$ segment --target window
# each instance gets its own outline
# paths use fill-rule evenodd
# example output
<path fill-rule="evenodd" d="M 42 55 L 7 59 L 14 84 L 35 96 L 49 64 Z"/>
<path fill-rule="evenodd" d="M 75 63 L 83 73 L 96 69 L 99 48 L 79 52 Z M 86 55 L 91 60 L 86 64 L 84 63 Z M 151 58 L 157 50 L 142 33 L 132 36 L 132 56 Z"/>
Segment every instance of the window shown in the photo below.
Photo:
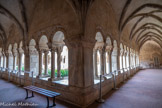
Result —
<path fill-rule="evenodd" d="M 114 46 L 111 58 L 112 60 L 112 72 L 116 71 L 117 69 L 117 44 L 116 40 L 114 40 L 113 45 Z"/>
<path fill-rule="evenodd" d="M 98 75 L 101 75 L 101 56 L 99 50 L 97 50 L 97 69 Z"/>
<path fill-rule="evenodd" d="M 68 61 L 69 60 L 68 57 L 68 47 L 67 47 L 65 42 L 64 41 L 65 37 L 63 32 L 62 31 L 58 31 L 54 34 L 52 42 L 52 48 L 54 52 L 55 59 L 51 59 L 52 62 L 54 60 L 55 61 L 54 68 L 55 66 L 54 72 L 54 76 L 51 77 L 56 77 L 57 80 L 64 80 L 64 82 L 58 82 L 60 83 L 64 83 L 68 84 L 68 76 L 69 72 L 68 65 L 69 64 Z"/>
<path fill-rule="evenodd" d="M 109 68 L 110 64 L 109 56 L 110 56 L 107 51 L 106 53 L 106 58 L 105 56 L 106 62 L 106 74 L 109 74 L 110 72 L 110 66 Z"/>
<path fill-rule="evenodd" d="M 93 82 L 97 82 L 96 81 L 99 77 L 100 74 L 101 76 L 101 62 L 102 62 L 101 58 L 102 60 L 101 53 L 103 53 L 102 50 L 102 48 L 104 44 L 102 34 L 99 32 L 97 32 L 96 35 L 95 40 L 96 38 L 96 43 L 93 50 L 93 65 L 94 75 L 94 79 L 95 81 Z"/>
<path fill-rule="evenodd" d="M 29 48 L 30 62 L 30 71 L 33 71 L 33 75 L 36 76 L 38 75 L 38 71 L 39 61 L 39 57 L 37 49 L 35 47 L 36 43 L 34 39 L 31 39 L 29 43 Z M 25 60 L 23 58 L 22 56 L 22 60 Z M 22 67 L 23 67 L 23 66 L 22 65 Z"/>
<path fill-rule="evenodd" d="M 43 77 L 41 76 L 45 77 L 49 77 L 48 72 L 48 56 L 49 52 L 48 41 L 47 37 L 44 35 L 40 38 L 39 43 L 39 50 L 40 48 L 39 55 L 39 66 L 40 64 L 39 69 L 39 77 Z M 48 78 L 44 79 L 47 80 L 47 79 Z"/>
<path fill-rule="evenodd" d="M 123 73 L 123 69 L 122 71 L 121 69 L 125 68 L 122 66 L 124 66 L 123 63 L 124 65 L 123 60 L 123 55 L 124 57 L 123 53 L 124 54 L 123 48 L 123 44 L 121 42 L 120 47 L 120 67 L 121 73 Z"/>
<path fill-rule="evenodd" d="M 61 74 L 63 77 L 67 77 L 68 75 L 68 50 L 67 46 L 63 46 L 63 49 L 61 55 Z"/>
<path fill-rule="evenodd" d="M 10 44 L 8 48 L 9 57 L 8 58 L 8 67 L 9 69 L 13 69 L 13 58 L 12 49 L 12 45 Z"/>

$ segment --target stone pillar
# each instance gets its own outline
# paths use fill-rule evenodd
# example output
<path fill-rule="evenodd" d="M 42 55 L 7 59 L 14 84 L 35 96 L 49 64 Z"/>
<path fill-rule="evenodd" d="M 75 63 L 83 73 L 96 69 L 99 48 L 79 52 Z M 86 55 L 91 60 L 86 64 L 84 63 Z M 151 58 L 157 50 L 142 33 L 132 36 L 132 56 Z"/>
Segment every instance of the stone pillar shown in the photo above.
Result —
<path fill-rule="evenodd" d="M 43 51 L 41 49 L 39 52 L 39 73 L 37 77 L 37 78 L 41 78 L 42 76 L 42 55 Z"/>
<path fill-rule="evenodd" d="M 121 65 L 120 69 L 123 69 L 123 50 L 120 50 L 120 58 L 121 62 L 120 60 L 120 67 Z"/>
<path fill-rule="evenodd" d="M 2 58 L 1 60 L 2 56 L 0 56 L 0 67 L 2 67 Z"/>
<path fill-rule="evenodd" d="M 138 56 L 138 65 L 140 65 L 140 59 L 138 54 L 137 58 Z"/>
<path fill-rule="evenodd" d="M 133 65 L 135 68 L 135 57 L 134 52 L 132 56 L 133 60 Z"/>
<path fill-rule="evenodd" d="M 123 64 L 123 53 L 121 53 L 121 64 L 122 68 L 120 69 L 122 69 L 124 65 Z"/>
<path fill-rule="evenodd" d="M 128 53 L 128 64 L 129 66 L 128 65 L 129 72 L 130 74 L 130 65 L 131 67 L 130 60 L 130 52 L 128 51 L 127 55 Z"/>
<path fill-rule="evenodd" d="M 103 75 L 104 75 L 104 53 L 103 49 L 101 49 L 99 50 L 100 56 L 100 63 L 101 61 L 100 68 L 100 74 Z"/>
<path fill-rule="evenodd" d="M 125 68 L 127 68 L 127 55 L 126 51 L 124 55 L 125 57 Z"/>
<path fill-rule="evenodd" d="M 137 58 L 135 54 L 135 66 L 137 66 Z"/>
<path fill-rule="evenodd" d="M 51 54 L 51 78 L 47 79 L 50 81 L 54 81 L 55 77 L 55 55 L 56 49 L 52 49 Z"/>
<path fill-rule="evenodd" d="M 19 75 L 21 75 L 21 72 L 22 68 L 21 70 L 22 66 L 22 53 L 20 53 L 19 56 L 19 66 L 18 67 Z"/>
<path fill-rule="evenodd" d="M 70 50 L 72 50 L 71 54 L 73 54 L 73 57 L 71 57 L 73 61 L 69 61 L 71 65 L 72 63 L 74 67 L 75 66 L 74 70 L 73 68 L 70 64 L 71 67 L 69 68 L 73 69 L 73 73 L 71 74 L 73 79 L 72 79 L 70 83 L 72 84 L 74 82 L 76 87 L 87 87 L 87 88 L 94 85 L 94 77 L 93 73 L 94 75 L 93 68 L 93 56 L 92 56 L 93 54 L 94 44 L 88 43 L 88 42 L 84 44 L 82 44 L 82 45 L 78 43 L 74 42 L 75 43 L 76 43 L 75 46 L 77 43 L 77 47 L 73 46 L 71 47 L 74 47 Z M 77 57 L 74 57 L 75 56 Z M 73 76 L 74 75 L 76 76 Z"/>
<path fill-rule="evenodd" d="M 139 65 L 139 56 L 137 54 L 137 65 Z"/>
<path fill-rule="evenodd" d="M 16 55 L 15 60 L 15 71 L 16 69 L 17 63 L 17 59 L 18 55 Z"/>
<path fill-rule="evenodd" d="M 97 63 L 97 49 L 94 49 L 93 52 L 93 63 L 94 73 L 94 77 L 96 78 L 100 77 L 98 76 Z"/>
<path fill-rule="evenodd" d="M 86 87 L 88 87 L 94 84 L 93 63 L 93 52 L 94 44 L 90 46 L 89 43 L 87 46 L 87 43 L 83 44 L 81 42 L 77 41 L 77 42 L 72 40 L 69 42 L 65 44 L 68 46 L 69 62 L 69 86 L 77 87 L 81 88 Z"/>
<path fill-rule="evenodd" d="M 134 53 L 134 68 L 136 65 L 136 57 Z"/>
<path fill-rule="evenodd" d="M 134 61 L 135 63 L 134 59 L 134 55 L 133 52 L 131 58 L 132 56 L 132 60 L 129 61 L 132 62 L 132 65 L 130 65 L 134 67 Z"/>
<path fill-rule="evenodd" d="M 132 71 L 130 67 L 131 67 L 131 61 L 132 63 L 131 58 L 130 50 L 129 48 L 128 55 L 128 61 L 129 63 L 128 62 L 129 65 L 128 67 L 129 69 L 128 73 L 130 77 L 131 74 L 131 70 Z"/>
<path fill-rule="evenodd" d="M 104 70 L 103 73 L 106 74 L 106 53 L 107 53 L 104 49 L 103 56 L 103 61 L 104 59 L 103 64 L 104 62 L 103 66 Z"/>
<path fill-rule="evenodd" d="M 130 64 L 129 62 L 131 68 L 133 65 L 133 57 L 131 52 L 129 57 L 130 59 L 129 58 Z"/>
<path fill-rule="evenodd" d="M 135 66 L 135 55 L 133 53 L 133 66 Z"/>
<path fill-rule="evenodd" d="M 9 58 L 10 54 L 9 53 L 5 54 L 7 55 L 6 58 L 6 68 L 9 68 Z"/>
<path fill-rule="evenodd" d="M 110 49 L 108 52 L 109 65 L 109 72 L 112 72 L 112 64 L 111 53 L 112 53 Z"/>
<path fill-rule="evenodd" d="M 130 52 L 128 52 L 128 60 L 129 64 L 128 62 L 129 65 L 128 68 L 129 66 L 129 70 L 131 65 L 130 60 Z"/>
<path fill-rule="evenodd" d="M 30 57 L 29 50 L 25 49 L 27 50 L 24 50 L 24 54 L 25 58 L 24 63 L 25 61 L 25 68 L 24 66 L 25 69 L 23 70 L 30 71 Z"/>
<path fill-rule="evenodd" d="M 120 48 L 117 48 L 117 70 L 120 70 Z"/>
<path fill-rule="evenodd" d="M 5 55 L 3 55 L 3 68 L 5 68 L 5 63 L 6 59 Z"/>
<path fill-rule="evenodd" d="M 15 68 L 16 62 L 15 64 L 16 60 L 16 56 L 17 55 L 13 54 L 13 70 L 15 70 Z"/>
<path fill-rule="evenodd" d="M 61 58 L 62 46 L 59 46 L 57 49 L 57 78 L 61 78 Z"/>
<path fill-rule="evenodd" d="M 134 59 L 134 55 L 133 52 L 131 58 L 130 62 L 132 62 L 131 65 L 132 66 L 134 67 L 134 61 L 135 63 Z"/>
<path fill-rule="evenodd" d="M 45 52 L 45 75 L 48 75 L 48 53 L 50 52 L 46 51 Z"/>

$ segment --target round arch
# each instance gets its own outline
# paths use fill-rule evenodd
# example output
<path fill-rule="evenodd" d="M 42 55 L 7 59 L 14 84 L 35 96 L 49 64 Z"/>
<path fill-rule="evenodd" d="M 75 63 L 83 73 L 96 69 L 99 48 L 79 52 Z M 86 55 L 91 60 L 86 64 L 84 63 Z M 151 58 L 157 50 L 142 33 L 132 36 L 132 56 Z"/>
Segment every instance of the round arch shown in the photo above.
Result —
<path fill-rule="evenodd" d="M 9 44 L 8 49 L 10 52 L 12 50 L 12 46 L 13 45 Z"/>
<path fill-rule="evenodd" d="M 106 39 L 106 45 L 108 46 L 112 46 L 112 42 L 110 37 L 108 36 Z"/>
<path fill-rule="evenodd" d="M 44 35 L 40 38 L 39 43 L 39 48 L 42 49 L 49 49 L 48 46 L 48 40 L 46 36 Z"/>

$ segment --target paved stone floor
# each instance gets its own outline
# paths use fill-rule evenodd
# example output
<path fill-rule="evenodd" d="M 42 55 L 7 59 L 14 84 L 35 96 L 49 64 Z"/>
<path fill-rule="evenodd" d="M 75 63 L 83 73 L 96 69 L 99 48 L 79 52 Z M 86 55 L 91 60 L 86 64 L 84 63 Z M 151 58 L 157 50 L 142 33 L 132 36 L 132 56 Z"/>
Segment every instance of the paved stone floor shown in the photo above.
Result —
<path fill-rule="evenodd" d="M 143 70 L 139 72 L 124 84 L 120 86 L 118 90 L 116 91 L 111 91 L 110 93 L 103 97 L 105 100 L 105 102 L 101 104 L 99 104 L 96 102 L 89 106 L 89 108 L 162 108 L 162 69 L 146 69 L 148 70 Z"/>
<path fill-rule="evenodd" d="M 10 82 L 0 79 L 0 108 L 46 108 L 47 102 L 46 98 L 43 96 L 37 94 L 36 93 L 34 98 L 30 98 L 26 100 L 25 99 L 26 93 L 24 89 L 15 85 Z M 55 108 L 78 108 L 75 106 L 70 104 L 57 100 L 56 99 L 56 104 Z M 22 106 L 21 101 L 24 104 L 29 103 L 30 105 L 34 104 L 36 106 L 30 106 L 26 107 Z M 8 104 L 10 103 L 14 104 L 11 106 L 14 106 L 16 102 L 16 106 L 17 107 L 8 107 L 9 106 Z M 4 101 L 6 106 L 7 105 L 8 105 L 7 107 L 3 107 L 5 106 L 2 105 Z M 52 104 L 52 100 L 50 100 L 50 104 Z M 30 94 L 29 95 L 30 97 Z"/>
<path fill-rule="evenodd" d="M 150 69 L 146 70 L 143 70 L 139 72 L 124 84 L 120 86 L 118 90 L 114 91 L 112 91 L 103 97 L 105 100 L 105 102 L 101 104 L 95 102 L 88 107 L 89 108 L 162 108 L 162 70 L 158 69 Z M 35 94 L 37 95 L 33 98 L 29 98 L 31 99 L 24 100 L 25 94 L 25 90 L 11 83 L 0 79 L 0 104 L 2 104 L 2 102 L 11 103 L 20 102 L 27 103 L 25 102 L 34 103 L 39 106 L 33 107 L 36 108 L 45 108 L 46 106 L 46 98 L 40 95 Z M 56 100 L 56 102 L 57 106 L 54 108 L 76 108 L 76 106 L 71 105 L 61 101 Z M 34 108 L 32 107 L 25 107 L 28 108 Z M 14 107 L 17 108 L 22 108 L 20 107 Z M 52 100 L 49 101 L 52 103 Z M 1 105 L 0 108 L 3 108 Z"/>

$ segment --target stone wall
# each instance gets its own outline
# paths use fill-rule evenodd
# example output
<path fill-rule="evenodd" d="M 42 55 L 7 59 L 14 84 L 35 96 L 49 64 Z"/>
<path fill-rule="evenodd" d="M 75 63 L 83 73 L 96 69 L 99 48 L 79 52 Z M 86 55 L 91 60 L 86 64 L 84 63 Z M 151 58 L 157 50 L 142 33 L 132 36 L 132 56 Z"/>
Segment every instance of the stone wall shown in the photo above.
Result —
<path fill-rule="evenodd" d="M 79 107 L 86 107 L 95 101 L 99 99 L 99 95 L 100 91 L 99 92 L 100 83 L 94 84 L 93 86 L 85 88 L 80 88 L 72 86 L 59 84 L 60 83 L 55 83 L 48 81 L 36 78 L 33 78 L 33 84 L 36 86 L 49 90 L 61 93 L 61 96 L 57 97 L 57 99 L 71 103 Z M 0 78 L 10 81 L 13 83 L 24 86 L 27 86 L 32 84 L 32 78 L 30 74 L 28 73 L 23 74 L 25 75 L 19 75 L 15 73 L 7 71 L 8 70 L 4 71 L 1 70 L 0 73 Z M 135 68 L 129 70 L 129 71 L 127 70 L 122 73 L 120 72 L 116 75 L 115 79 L 116 85 L 117 86 L 123 82 L 124 82 L 139 71 L 139 68 L 137 67 Z M 113 89 L 115 89 L 113 76 L 110 75 L 105 77 L 104 78 L 102 84 L 102 95 L 104 95 L 109 92 Z"/>
<path fill-rule="evenodd" d="M 98 99 L 99 93 L 99 84 L 94 84 L 93 55 L 93 49 L 95 46 L 96 41 L 95 37 L 97 32 L 101 32 L 103 39 L 104 46 L 108 37 L 109 37 L 111 41 L 110 48 L 111 53 L 114 47 L 112 43 L 116 40 L 117 44 L 117 58 L 115 67 L 119 68 L 119 60 L 120 52 L 124 55 L 128 54 L 131 47 L 137 55 L 138 49 L 138 45 L 136 45 L 134 40 L 130 41 L 129 36 L 130 28 L 132 24 L 128 24 L 121 33 L 118 26 L 119 22 L 120 15 L 116 15 L 115 12 L 116 7 L 111 4 L 112 0 L 95 0 L 91 3 L 87 4 L 85 0 L 35 0 L 31 1 L 27 0 L 23 0 L 24 6 L 26 13 L 23 15 L 26 15 L 26 22 L 20 21 L 22 27 L 17 27 L 19 24 L 11 26 L 7 33 L 7 42 L 3 48 L 4 53 L 8 50 L 8 45 L 16 43 L 19 45 L 20 41 L 24 42 L 23 43 L 23 47 L 25 58 L 25 70 L 30 71 L 34 70 L 39 71 L 38 67 L 41 68 L 39 64 L 41 59 L 37 57 L 42 53 L 37 54 L 32 57 L 30 53 L 30 42 L 33 38 L 35 40 L 34 51 L 38 51 L 37 53 L 41 51 L 39 45 L 40 38 L 44 35 L 47 37 L 48 42 L 47 44 L 50 50 L 52 50 L 52 46 L 53 38 L 56 32 L 60 31 L 64 33 L 65 37 L 64 41 L 68 48 L 69 58 L 69 85 L 66 86 L 43 80 L 38 78 L 34 79 L 35 81 L 35 85 L 40 87 L 54 91 L 58 91 L 62 94 L 60 99 L 77 105 L 83 107 L 88 105 Z M 133 69 L 128 72 L 119 73 L 116 78 L 117 84 L 122 83 L 123 79 L 127 79 L 127 78 L 138 70 Z M 103 83 L 103 94 L 109 92 L 113 87 L 113 77 L 105 79 Z M 31 85 L 31 78 L 22 76 L 13 76 L 14 82 L 20 83 L 19 80 L 24 85 Z M 121 43 L 125 46 L 123 50 L 119 47 Z M 4 78 L 8 79 L 8 73 L 6 72 Z M 145 59 L 141 58 L 141 63 L 145 62 Z M 159 47 L 156 47 L 157 50 L 154 52 L 158 52 Z M 145 51 L 143 56 L 148 55 Z M 10 8 L 13 3 L 9 3 Z M 17 17 L 21 18 L 19 15 L 16 15 L 16 19 Z M 76 1 L 81 1 L 82 5 L 78 4 L 81 3 Z M 148 65 L 151 60 L 150 61 L 146 61 Z M 7 58 L 7 54 L 3 54 L 6 56 Z M 126 61 L 131 61 L 130 59 Z M 34 61 L 39 61 L 37 63 Z M 127 68 L 132 68 L 131 66 Z M 157 55 L 156 53 L 153 55 Z M 21 80 L 18 79 L 21 78 Z"/>
<path fill-rule="evenodd" d="M 162 66 L 162 52 L 161 48 L 158 44 L 153 41 L 149 41 L 145 43 L 140 50 L 140 66 L 143 68 L 154 68 Z M 158 62 L 156 65 L 155 61 L 156 63 L 155 59 L 158 58 Z"/>

